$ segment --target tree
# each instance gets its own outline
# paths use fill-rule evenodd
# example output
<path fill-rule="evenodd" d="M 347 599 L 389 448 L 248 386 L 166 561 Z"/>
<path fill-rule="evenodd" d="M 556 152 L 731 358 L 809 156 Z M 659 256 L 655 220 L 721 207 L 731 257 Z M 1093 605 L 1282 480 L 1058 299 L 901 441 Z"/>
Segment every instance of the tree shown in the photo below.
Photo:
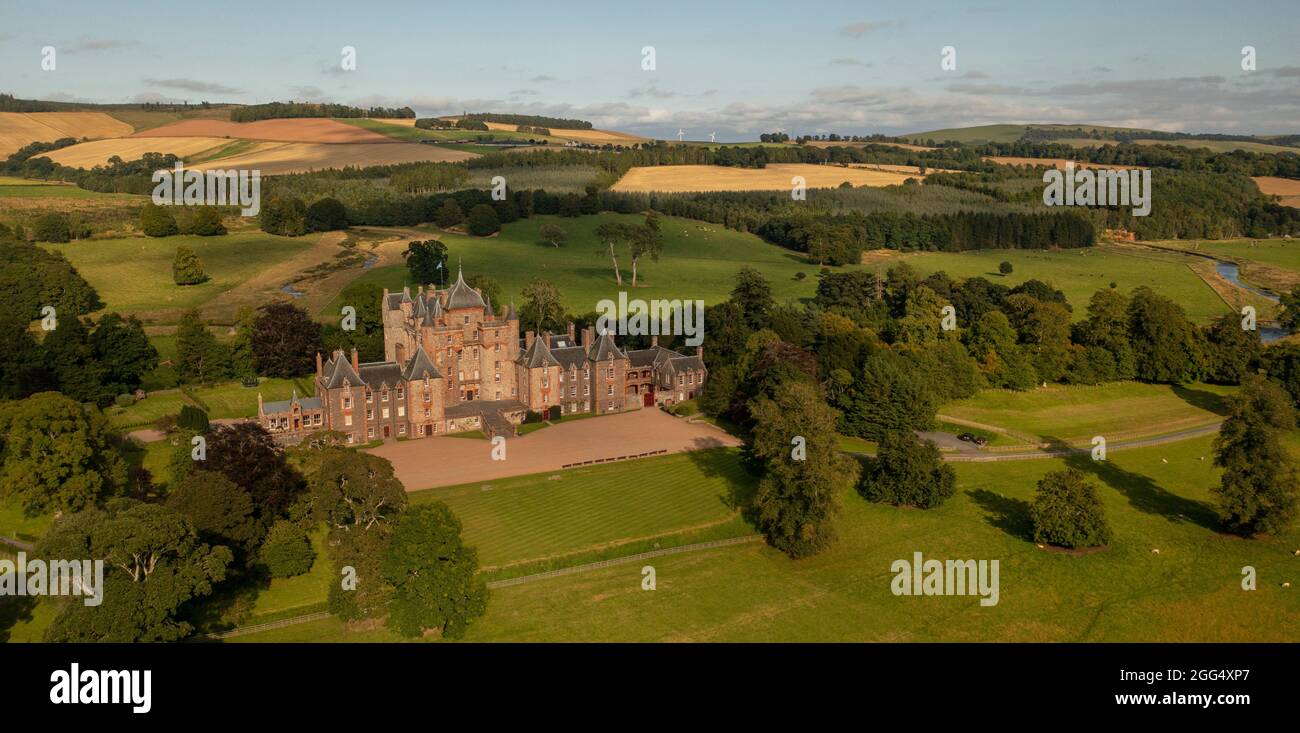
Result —
<path fill-rule="evenodd" d="M 285 236 L 299 236 L 307 232 L 306 213 L 306 208 L 301 198 L 273 196 L 263 204 L 259 217 L 261 229 L 268 233 Z"/>
<path fill-rule="evenodd" d="M 640 259 L 644 256 L 648 256 L 654 261 L 658 261 L 663 249 L 663 242 L 657 217 L 652 213 L 646 215 L 643 226 L 633 228 L 628 239 L 629 252 L 632 268 L 632 287 L 636 287 L 637 281 L 637 266 Z"/>
<path fill-rule="evenodd" d="M 488 204 L 479 204 L 471 209 L 465 223 L 466 232 L 475 236 L 487 236 L 500 231 L 501 223 L 496 209 Z"/>
<path fill-rule="evenodd" d="M 198 435 L 206 434 L 210 428 L 210 422 L 206 412 L 201 408 L 190 405 L 183 405 L 177 417 L 176 424 L 178 428 L 192 432 Z"/>
<path fill-rule="evenodd" d="M 621 272 L 617 260 L 617 245 L 625 239 L 628 230 L 625 225 L 613 223 L 605 223 L 598 226 L 596 230 L 597 239 L 601 245 L 599 252 L 610 258 L 613 265 L 617 285 L 622 286 Z"/>
<path fill-rule="evenodd" d="M 445 244 L 437 240 L 411 241 L 403 255 L 412 281 L 425 285 L 440 283 L 445 279 L 448 252 Z"/>
<path fill-rule="evenodd" d="M 877 455 L 864 475 L 859 490 L 869 501 L 927 509 L 938 507 L 955 492 L 955 473 L 950 465 L 944 463 L 941 453 L 933 443 L 921 440 L 913 431 L 900 430 L 887 433 L 879 445 Z"/>
<path fill-rule="evenodd" d="M 448 197 L 443 202 L 435 214 L 434 222 L 442 229 L 448 229 L 458 225 L 464 221 L 464 212 L 454 198 Z"/>
<path fill-rule="evenodd" d="M 103 561 L 104 572 L 101 605 L 87 607 L 79 596 L 59 600 L 57 613 L 44 638 L 48 642 L 140 642 L 177 641 L 190 635 L 193 626 L 184 619 L 188 603 L 211 594 L 215 585 L 223 580 L 233 558 L 229 548 L 202 543 L 190 522 L 180 513 L 165 506 L 126 499 L 114 499 L 102 510 L 94 509 L 66 515 L 55 523 L 36 551 L 41 557 L 54 559 L 91 558 Z"/>
<path fill-rule="evenodd" d="M 65 243 L 71 240 L 72 236 L 71 226 L 67 216 L 59 213 L 48 213 L 41 216 L 36 220 L 33 230 L 35 241 L 58 243 Z"/>
<path fill-rule="evenodd" d="M 178 325 L 177 336 L 177 352 L 176 367 L 179 379 L 183 382 L 196 383 L 210 383 L 229 375 L 231 369 L 230 354 L 227 348 L 221 344 L 202 321 L 196 308 L 183 314 Z"/>
<path fill-rule="evenodd" d="M 1203 331 L 1202 351 L 1204 359 L 1205 377 L 1208 381 L 1221 384 L 1238 384 L 1249 375 L 1255 373 L 1262 359 L 1264 348 L 1256 333 L 1242 328 L 1240 317 L 1234 314 L 1224 314 Z"/>
<path fill-rule="evenodd" d="M 522 291 L 523 301 L 520 314 L 521 322 L 531 326 L 539 333 L 546 329 L 558 329 L 563 325 L 564 315 L 561 295 L 557 288 L 547 281 L 538 278 L 529 282 Z"/>
<path fill-rule="evenodd" d="M 292 522 L 282 520 L 275 523 L 269 531 L 260 549 L 260 560 L 268 569 L 273 578 L 286 578 L 301 575 L 309 571 L 315 559 L 315 552 L 305 532 Z"/>
<path fill-rule="evenodd" d="M 842 491 L 856 482 L 860 468 L 856 461 L 840 452 L 834 426 L 838 420 L 837 412 L 826 405 L 815 386 L 799 380 L 784 386 L 773 398 L 759 397 L 750 410 L 756 420 L 750 451 L 766 468 L 754 501 L 757 525 L 772 546 L 795 558 L 810 556 L 829 546 L 835 539 L 834 521 L 839 512 L 839 497 Z M 798 438 L 802 438 L 803 455 L 795 453 Z"/>
<path fill-rule="evenodd" d="M 320 326 L 305 311 L 289 302 L 274 302 L 261 307 L 253 324 L 251 338 L 254 366 L 258 373 L 267 376 L 289 378 L 311 373 L 314 369 L 316 353 L 323 351 L 320 335 Z"/>
<path fill-rule="evenodd" d="M 999 265 L 999 273 L 1005 276 L 1010 274 L 1013 272 L 1014 268 L 1011 262 L 1007 261 L 1002 261 Z"/>
<path fill-rule="evenodd" d="M 1071 315 L 1065 305 L 1051 300 L 1043 300 L 1026 294 L 1016 293 L 1007 298 L 1004 307 L 1008 320 L 1017 331 L 1019 343 L 1032 364 L 1039 378 L 1043 380 L 1055 381 L 1060 379 L 1069 367 L 1071 355 L 1070 326 Z"/>
<path fill-rule="evenodd" d="M 756 330 L 766 327 L 769 313 L 775 305 L 770 284 L 758 269 L 746 266 L 737 273 L 735 285 L 730 293 L 730 300 L 739 306 L 745 323 L 751 328 Z"/>
<path fill-rule="evenodd" d="M 95 359 L 103 371 L 102 377 L 106 387 L 117 393 L 131 392 L 139 387 L 145 374 L 157 367 L 159 360 L 158 352 L 145 334 L 142 322 L 134 316 L 124 318 L 116 313 L 108 313 L 99 320 L 90 340 Z"/>
<path fill-rule="evenodd" d="M 1195 378 L 1201 360 L 1195 331 L 1181 307 L 1173 301 L 1157 294 L 1143 285 L 1134 290 L 1129 306 L 1129 335 L 1135 351 L 1136 377 L 1143 381 L 1178 384 Z"/>
<path fill-rule="evenodd" d="M 346 208 L 339 200 L 331 197 L 326 197 L 313 202 L 305 211 L 305 221 L 308 231 L 315 232 L 333 231 L 347 229 L 348 225 Z"/>
<path fill-rule="evenodd" d="M 1283 443 L 1284 434 L 1295 426 L 1295 411 L 1287 394 L 1277 384 L 1253 375 L 1244 382 L 1241 390 L 1231 398 L 1230 412 L 1214 442 L 1215 464 L 1223 468 L 1221 483 L 1211 489 L 1218 502 L 1218 513 L 1230 530 L 1247 536 L 1277 533 L 1285 531 L 1295 518 L 1300 497 L 1300 483 L 1294 462 Z"/>
<path fill-rule="evenodd" d="M 200 236 L 214 236 L 225 235 L 227 231 L 222 221 L 220 211 L 214 206 L 198 206 L 193 211 L 188 226 L 188 233 Z"/>
<path fill-rule="evenodd" d="M 1284 328 L 1292 331 L 1300 329 L 1300 285 L 1296 285 L 1288 292 L 1282 293 L 1280 297 L 1281 312 L 1278 318 L 1279 324 Z"/>
<path fill-rule="evenodd" d="M 213 545 L 223 545 L 245 553 L 252 553 L 266 530 L 257 522 L 253 502 L 247 491 L 217 472 L 200 470 L 191 472 L 175 481 L 169 488 L 166 505 L 184 516 L 190 521 L 201 540 Z"/>
<path fill-rule="evenodd" d="M 1072 468 L 1046 474 L 1038 483 L 1030 514 L 1035 542 L 1073 549 L 1104 546 L 1110 541 L 1111 531 L 1095 486 L 1079 469 Z"/>
<path fill-rule="evenodd" d="M 564 229 L 554 224 L 548 223 L 542 225 L 539 230 L 539 234 L 543 240 L 549 243 L 554 247 L 561 247 L 567 240 L 567 234 Z"/>
<path fill-rule="evenodd" d="M 94 288 L 76 271 L 61 252 L 52 252 L 32 244 L 0 242 L 0 296 L 5 304 L 5 310 L 16 315 L 25 323 L 42 316 L 42 307 L 55 306 L 60 319 L 72 315 L 84 315 L 101 308 L 103 304 Z"/>
<path fill-rule="evenodd" d="M 149 202 L 142 207 L 140 215 L 140 226 L 142 231 L 146 236 L 155 237 L 163 237 L 177 234 L 179 230 L 175 218 L 168 207 L 162 206 Z"/>
<path fill-rule="evenodd" d="M 0 455 L 0 489 L 5 497 L 15 500 L 31 515 L 53 511 L 78 511 L 102 504 L 106 499 L 123 493 L 127 485 L 128 466 L 116 450 L 120 439 L 111 430 L 105 418 L 96 411 L 88 412 L 77 402 L 59 393 L 43 392 L 22 400 L 0 404 L 0 435 L 3 439 Z"/>
<path fill-rule="evenodd" d="M 178 285 L 190 285 L 202 283 L 208 279 L 197 255 L 191 248 L 184 246 L 178 246 L 172 267 L 173 281 Z"/>
<path fill-rule="evenodd" d="M 843 427 L 846 433 L 874 440 L 881 440 L 890 432 L 897 431 L 930 429 L 937 411 L 936 394 L 920 378 L 915 369 L 897 354 L 887 349 L 881 349 L 869 356 L 864 362 L 860 376 L 847 391 L 845 399 L 840 403 L 843 409 Z"/>
<path fill-rule="evenodd" d="M 387 624 L 405 636 L 416 637 L 426 629 L 439 629 L 445 638 L 461 638 L 472 621 L 485 613 L 488 595 L 485 582 L 476 575 L 478 564 L 475 550 L 465 545 L 461 536 L 462 524 L 443 502 L 436 502 L 412 507 L 402 514 L 395 527 L 383 563 L 383 578 L 395 588 Z"/>
<path fill-rule="evenodd" d="M 340 349 L 346 352 L 353 348 L 358 349 L 360 361 L 380 361 L 384 359 L 384 342 L 381 303 L 384 289 L 376 283 L 355 282 L 343 290 L 339 302 L 356 309 L 355 330 L 344 331 L 338 323 L 333 322 L 322 326 L 321 338 L 323 345 L 329 353 Z"/>
<path fill-rule="evenodd" d="M 999 310 L 989 310 L 978 319 L 965 334 L 968 352 L 980 363 L 980 370 L 991 386 L 1021 390 L 1032 388 L 1037 382 L 1037 373 L 1017 342 L 1016 333 L 1004 313 Z"/>
<path fill-rule="evenodd" d="M 117 393 L 104 387 L 104 369 L 95 356 L 91 335 L 85 323 L 75 317 L 62 319 L 58 328 L 48 334 L 43 341 L 42 354 L 45 372 L 52 377 L 61 392 L 80 402 L 93 402 L 103 405 Z"/>
<path fill-rule="evenodd" d="M 289 465 L 284 454 L 267 431 L 258 424 L 245 422 L 228 425 L 219 425 L 208 435 L 205 460 L 195 462 L 195 468 L 218 473 L 248 492 L 253 503 L 254 511 L 263 527 L 269 526 L 277 519 L 286 515 L 290 507 L 302 494 L 305 488 L 302 476 Z"/>

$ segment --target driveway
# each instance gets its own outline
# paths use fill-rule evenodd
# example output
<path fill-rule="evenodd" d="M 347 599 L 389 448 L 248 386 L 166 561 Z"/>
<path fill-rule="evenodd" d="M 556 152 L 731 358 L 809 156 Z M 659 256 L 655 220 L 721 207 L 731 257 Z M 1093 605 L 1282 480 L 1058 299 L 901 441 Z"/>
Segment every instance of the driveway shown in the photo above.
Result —
<path fill-rule="evenodd" d="M 506 441 L 506 461 L 491 460 L 492 443 L 483 439 L 438 437 L 388 443 L 366 451 L 391 461 L 399 480 L 411 491 L 562 469 L 565 465 L 600 459 L 612 459 L 662 450 L 672 453 L 742 444 L 739 440 L 708 424 L 688 422 L 657 409 L 649 408 L 612 415 L 559 423 Z"/>

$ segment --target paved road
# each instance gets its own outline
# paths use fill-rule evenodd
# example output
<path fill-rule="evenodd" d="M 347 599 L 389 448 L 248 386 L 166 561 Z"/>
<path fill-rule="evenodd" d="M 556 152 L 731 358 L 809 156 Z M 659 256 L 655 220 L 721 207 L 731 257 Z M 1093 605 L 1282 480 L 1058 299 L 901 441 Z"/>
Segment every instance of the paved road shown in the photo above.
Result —
<path fill-rule="evenodd" d="M 956 462 L 985 462 L 1027 460 L 1060 457 L 1078 453 L 1086 454 L 1090 453 L 1091 448 L 1062 448 L 1064 449 L 1031 450 L 1012 452 L 1001 452 L 979 451 L 975 453 L 945 454 L 945 460 Z M 1107 452 L 1136 448 L 1148 447 L 1201 437 L 1217 433 L 1222 423 L 1213 424 L 1154 437 L 1107 443 Z"/>

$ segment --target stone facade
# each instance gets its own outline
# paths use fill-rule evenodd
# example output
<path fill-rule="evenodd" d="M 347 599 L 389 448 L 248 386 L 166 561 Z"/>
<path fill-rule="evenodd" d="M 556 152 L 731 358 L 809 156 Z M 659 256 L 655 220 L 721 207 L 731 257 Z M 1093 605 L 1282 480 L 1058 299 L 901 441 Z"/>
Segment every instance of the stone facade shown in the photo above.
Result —
<path fill-rule="evenodd" d="M 268 403 L 259 402 L 258 422 L 275 435 L 289 441 L 316 430 L 339 431 L 352 443 L 423 437 L 479 429 L 489 434 L 511 434 L 529 411 L 544 412 L 558 405 L 562 414 L 618 412 L 694 399 L 702 390 L 706 374 L 701 347 L 689 356 L 658 346 L 655 338 L 650 348 L 623 352 L 609 333 L 596 336 L 591 328 L 582 331 L 580 340 L 572 323 L 562 335 L 526 333 L 520 339 L 519 320 L 512 306 L 499 315 L 477 289 L 470 288 L 460 274 L 448 289 L 418 288 L 413 297 L 408 288 L 399 293 L 384 292 L 382 303 L 385 361 L 360 364 L 355 349 L 349 356 L 338 350 L 325 361 L 317 354 L 315 397 Z"/>

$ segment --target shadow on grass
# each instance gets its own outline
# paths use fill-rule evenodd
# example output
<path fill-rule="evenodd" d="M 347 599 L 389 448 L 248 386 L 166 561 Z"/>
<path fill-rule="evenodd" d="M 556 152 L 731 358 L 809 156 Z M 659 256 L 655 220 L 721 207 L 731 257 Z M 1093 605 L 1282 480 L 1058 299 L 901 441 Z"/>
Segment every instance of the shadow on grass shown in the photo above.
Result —
<path fill-rule="evenodd" d="M 724 492 L 718 496 L 720 501 L 731 510 L 740 512 L 747 522 L 754 524 L 751 512 L 759 478 L 749 470 L 744 450 L 728 448 L 707 448 L 686 453 L 687 457 L 705 477 L 719 479 L 725 482 Z"/>
<path fill-rule="evenodd" d="M 23 596 L 0 597 L 0 643 L 7 643 L 10 638 L 12 628 L 19 623 L 31 621 L 33 617 L 32 612 L 36 605 L 36 598 Z"/>
<path fill-rule="evenodd" d="M 977 489 L 966 492 L 978 506 L 987 512 L 985 519 L 992 526 L 1003 531 L 1014 538 L 1026 541 L 1033 541 L 1033 525 L 1030 516 L 1030 503 L 1021 499 L 1001 495 L 987 489 Z"/>
<path fill-rule="evenodd" d="M 1194 389 L 1180 385 L 1173 385 L 1172 390 L 1174 394 L 1189 404 L 1200 409 L 1224 416 L 1228 414 L 1229 410 L 1226 400 L 1220 395 L 1204 390 Z"/>
<path fill-rule="evenodd" d="M 1088 450 L 1072 451 L 1062 459 L 1066 465 L 1094 477 L 1124 495 L 1132 507 L 1143 513 L 1160 516 L 1172 522 L 1190 522 L 1212 531 L 1221 531 L 1222 527 L 1218 517 L 1212 507 L 1205 503 L 1177 495 L 1165 489 L 1150 477 L 1121 468 L 1109 460 L 1101 461 L 1093 460 Z M 1052 451 L 1068 447 L 1060 438 L 1046 437 Z"/>

